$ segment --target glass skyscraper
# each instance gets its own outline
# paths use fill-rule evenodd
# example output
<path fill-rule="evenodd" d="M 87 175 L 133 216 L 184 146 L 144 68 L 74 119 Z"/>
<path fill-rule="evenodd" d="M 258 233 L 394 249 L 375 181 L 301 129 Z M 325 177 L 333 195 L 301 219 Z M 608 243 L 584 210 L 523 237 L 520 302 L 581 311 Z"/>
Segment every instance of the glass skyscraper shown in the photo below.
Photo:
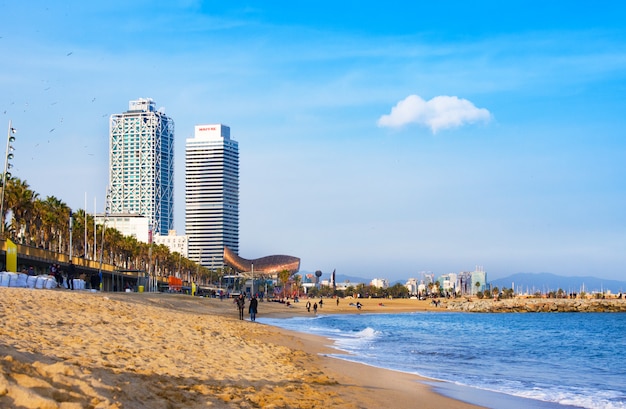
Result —
<path fill-rule="evenodd" d="M 186 217 L 185 232 L 188 238 L 188 258 L 208 268 L 221 268 L 224 264 L 223 256 L 225 245 L 237 254 L 239 246 L 239 159 L 238 142 L 230 138 L 230 127 L 219 124 L 195 126 L 195 137 L 186 139 L 185 188 Z"/>
<path fill-rule="evenodd" d="M 131 214 L 147 217 L 154 233 L 165 235 L 173 228 L 174 121 L 161 110 L 157 110 L 153 99 L 140 99 L 129 102 L 129 110 L 120 114 L 113 114 L 110 118 L 110 213 L 114 215 Z"/>

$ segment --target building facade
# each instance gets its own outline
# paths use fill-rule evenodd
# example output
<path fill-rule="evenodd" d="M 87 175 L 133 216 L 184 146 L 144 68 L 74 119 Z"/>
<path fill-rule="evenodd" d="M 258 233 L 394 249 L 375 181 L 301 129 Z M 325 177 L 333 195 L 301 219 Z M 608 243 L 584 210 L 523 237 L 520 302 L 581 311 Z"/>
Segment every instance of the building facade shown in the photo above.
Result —
<path fill-rule="evenodd" d="M 150 221 L 148 217 L 143 216 L 136 214 L 127 214 L 119 213 L 114 215 L 107 215 L 105 220 L 105 214 L 97 214 L 95 217 L 96 224 L 102 225 L 106 222 L 106 228 L 112 228 L 117 230 L 125 236 L 129 236 L 147 244 L 149 241 L 149 227 Z"/>
<path fill-rule="evenodd" d="M 170 230 L 167 235 L 153 235 L 153 243 L 157 245 L 164 245 L 169 248 L 172 253 L 175 252 L 179 253 L 183 257 L 188 258 L 188 239 L 186 235 L 177 235 L 176 230 Z"/>
<path fill-rule="evenodd" d="M 154 233 L 165 235 L 173 228 L 174 154 L 174 122 L 161 110 L 157 110 L 154 101 L 149 98 L 129 101 L 129 110 L 123 113 L 110 115 L 110 171 L 109 176 L 110 198 L 110 214 L 135 214 L 147 217 Z"/>
<path fill-rule="evenodd" d="M 379 278 L 375 278 L 371 280 L 370 284 L 371 286 L 384 289 L 389 288 L 389 282 L 387 279 Z"/>
<path fill-rule="evenodd" d="M 487 276 L 483 266 L 476 266 L 476 270 L 471 273 L 471 284 L 472 290 L 471 294 L 476 295 L 479 291 L 484 292 L 487 287 Z"/>
<path fill-rule="evenodd" d="M 239 157 L 238 142 L 230 138 L 230 127 L 220 124 L 196 125 L 194 137 L 186 139 L 185 172 L 185 195 L 186 211 L 185 232 L 188 238 L 188 258 L 208 268 L 222 268 L 224 264 L 224 248 L 227 247 L 237 255 L 239 248 Z"/>

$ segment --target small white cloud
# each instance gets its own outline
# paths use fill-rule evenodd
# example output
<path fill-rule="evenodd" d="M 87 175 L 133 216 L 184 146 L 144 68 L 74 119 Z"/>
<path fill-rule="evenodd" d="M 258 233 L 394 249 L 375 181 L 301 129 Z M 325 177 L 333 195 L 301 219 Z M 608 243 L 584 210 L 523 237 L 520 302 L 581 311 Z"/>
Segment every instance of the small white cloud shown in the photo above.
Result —
<path fill-rule="evenodd" d="M 482 108 L 478 108 L 471 102 L 465 99 L 461 99 L 455 96 L 438 96 L 426 101 L 417 95 L 410 95 L 391 109 L 391 114 L 381 116 L 377 122 L 378 126 L 383 127 L 391 127 L 395 128 L 414 123 L 427 126 L 435 133 L 444 129 L 459 127 L 463 125 L 481 121 L 486 122 L 490 121 L 491 115 L 487 109 Z"/>

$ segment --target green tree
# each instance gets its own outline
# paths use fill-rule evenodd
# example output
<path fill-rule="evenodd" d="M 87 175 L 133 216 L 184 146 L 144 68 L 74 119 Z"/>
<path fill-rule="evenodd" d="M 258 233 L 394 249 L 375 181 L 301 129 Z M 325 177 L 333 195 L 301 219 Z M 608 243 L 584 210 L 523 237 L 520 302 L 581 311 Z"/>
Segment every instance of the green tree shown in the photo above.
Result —
<path fill-rule="evenodd" d="M 298 296 L 300 295 L 302 286 L 302 279 L 301 275 L 297 274 L 293 276 L 293 280 L 295 288 L 295 290 Z"/>
<path fill-rule="evenodd" d="M 278 279 L 282 286 L 282 296 L 286 298 L 287 291 L 287 287 L 288 281 L 291 275 L 290 271 L 286 269 L 279 271 L 278 274 Z"/>
<path fill-rule="evenodd" d="M 28 243 L 29 239 L 28 237 L 30 232 L 29 223 L 34 219 L 35 204 L 38 194 L 31 190 L 28 183 L 17 178 L 12 178 L 7 181 L 5 193 L 5 200 L 4 209 L 11 212 L 13 216 L 8 231 L 5 225 L 5 230 L 13 233 L 13 239 L 21 238 L 20 242 L 24 243 Z M 5 212 L 5 224 L 7 214 Z"/>
<path fill-rule="evenodd" d="M 398 283 L 391 287 L 390 287 L 388 292 L 389 296 L 393 297 L 394 298 L 408 298 L 409 294 L 409 290 L 403 285 L 399 283 Z"/>
<path fill-rule="evenodd" d="M 61 253 L 65 252 L 64 244 L 69 242 L 69 214 L 70 210 L 68 206 L 59 199 L 53 196 L 49 196 L 38 205 L 38 215 L 41 219 L 42 234 L 43 242 L 43 247 L 49 250 Z"/>
<path fill-rule="evenodd" d="M 481 284 L 478 280 L 475 284 L 476 289 L 477 293 L 478 293 L 481 287 Z"/>

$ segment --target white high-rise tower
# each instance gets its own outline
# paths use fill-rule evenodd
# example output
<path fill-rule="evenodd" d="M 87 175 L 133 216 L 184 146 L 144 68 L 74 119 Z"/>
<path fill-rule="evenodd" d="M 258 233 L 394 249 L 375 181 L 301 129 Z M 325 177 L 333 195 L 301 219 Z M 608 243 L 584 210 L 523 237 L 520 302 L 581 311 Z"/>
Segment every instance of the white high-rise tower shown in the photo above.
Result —
<path fill-rule="evenodd" d="M 224 245 L 228 247 L 237 254 L 239 243 L 239 161 L 238 142 L 230 138 L 230 127 L 219 124 L 195 126 L 195 136 L 186 140 L 185 186 L 186 220 L 185 227 L 188 240 L 188 258 L 210 268 L 222 268 L 224 263 L 223 259 Z"/>
<path fill-rule="evenodd" d="M 120 114 L 113 114 L 110 118 L 110 211 L 112 215 L 130 214 L 143 216 L 148 218 L 154 234 L 167 235 L 173 226 L 174 121 L 161 110 L 156 110 L 154 100 L 141 98 L 130 102 L 128 111 Z"/>

